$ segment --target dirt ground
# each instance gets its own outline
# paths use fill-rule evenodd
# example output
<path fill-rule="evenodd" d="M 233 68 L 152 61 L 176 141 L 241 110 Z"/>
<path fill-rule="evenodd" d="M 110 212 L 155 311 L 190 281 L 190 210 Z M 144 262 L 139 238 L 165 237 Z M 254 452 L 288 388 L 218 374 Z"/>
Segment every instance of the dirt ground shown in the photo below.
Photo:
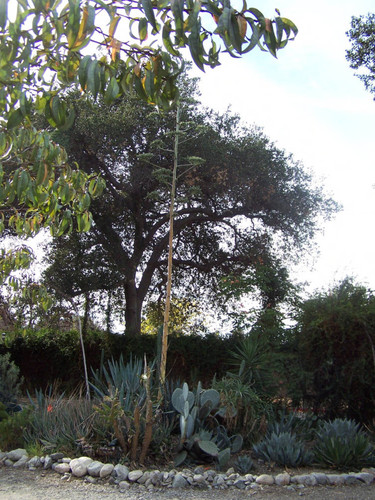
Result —
<path fill-rule="evenodd" d="M 305 498 L 311 500 L 375 500 L 375 484 L 369 486 L 363 485 L 335 487 L 320 486 L 290 489 L 285 487 L 269 486 L 257 491 L 245 491 L 232 488 L 228 490 L 202 490 L 190 488 L 184 489 L 164 489 L 151 492 L 137 487 L 130 488 L 122 494 L 117 487 L 107 484 L 90 484 L 81 479 L 73 478 L 69 481 L 62 480 L 60 475 L 50 471 L 33 471 L 1 467 L 0 472 L 0 500 L 93 500 L 97 499 L 128 500 L 241 500 L 252 497 L 257 500 L 267 499 L 272 500 Z"/>

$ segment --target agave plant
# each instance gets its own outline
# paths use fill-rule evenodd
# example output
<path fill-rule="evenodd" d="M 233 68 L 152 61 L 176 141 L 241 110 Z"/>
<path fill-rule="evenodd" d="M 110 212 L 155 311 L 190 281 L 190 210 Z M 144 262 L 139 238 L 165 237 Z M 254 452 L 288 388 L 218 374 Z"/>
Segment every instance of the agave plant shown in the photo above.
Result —
<path fill-rule="evenodd" d="M 247 474 L 253 467 L 254 466 L 252 458 L 248 455 L 242 455 L 237 458 L 237 459 L 234 465 L 237 471 L 241 474 Z"/>
<path fill-rule="evenodd" d="M 274 432 L 267 436 L 259 443 L 253 447 L 254 453 L 260 458 L 268 462 L 274 462 L 281 466 L 285 466 L 296 467 L 311 464 L 313 457 L 312 453 L 306 450 L 304 443 L 298 439 L 295 435 L 289 432 L 282 432 L 278 434 Z"/>
<path fill-rule="evenodd" d="M 335 419 L 335 420 L 323 422 L 316 433 L 316 443 L 314 449 L 315 460 L 321 464 L 339 469 L 360 468 L 366 465 L 373 465 L 374 461 L 374 448 L 370 443 L 369 438 L 365 432 L 361 430 L 360 425 L 353 420 L 345 419 Z"/>

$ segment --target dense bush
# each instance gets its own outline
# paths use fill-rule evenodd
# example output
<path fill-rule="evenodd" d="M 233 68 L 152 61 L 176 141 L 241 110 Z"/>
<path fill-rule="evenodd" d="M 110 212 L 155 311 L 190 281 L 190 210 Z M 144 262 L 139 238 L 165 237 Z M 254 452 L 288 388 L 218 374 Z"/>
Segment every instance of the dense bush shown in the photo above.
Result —
<path fill-rule="evenodd" d="M 74 331 L 55 331 L 46 329 L 36 331 L 28 330 L 8 335 L 7 345 L 0 343 L 0 354 L 8 352 L 20 368 L 21 373 L 25 380 L 26 388 L 32 393 L 36 387 L 45 390 L 52 384 L 60 383 L 60 390 L 73 390 L 84 381 L 83 376 L 82 357 L 78 333 Z M 210 334 L 205 336 L 193 335 L 182 337 L 170 336 L 169 343 L 167 372 L 170 379 L 185 380 L 191 383 L 196 383 L 200 380 L 206 385 L 210 384 L 214 375 L 222 376 L 228 368 L 228 351 L 234 349 L 239 339 L 235 337 L 222 337 Z M 118 334 L 110 334 L 95 331 L 88 333 L 85 339 L 85 347 L 88 366 L 94 369 L 99 368 L 102 352 L 105 359 L 118 359 L 122 354 L 125 360 L 129 360 L 131 356 L 143 359 L 144 355 L 150 360 L 155 358 L 157 350 L 157 340 L 156 336 L 141 335 L 138 339 Z"/>
<path fill-rule="evenodd" d="M 294 355 L 286 367 L 288 384 L 288 392 L 298 407 L 303 400 L 305 406 L 313 409 L 315 413 L 324 414 L 325 418 L 347 417 L 363 422 L 370 422 L 375 416 L 375 296 L 364 287 L 353 284 L 348 278 L 328 292 L 317 294 L 312 298 L 302 303 L 295 330 L 289 338 L 289 353 Z"/>

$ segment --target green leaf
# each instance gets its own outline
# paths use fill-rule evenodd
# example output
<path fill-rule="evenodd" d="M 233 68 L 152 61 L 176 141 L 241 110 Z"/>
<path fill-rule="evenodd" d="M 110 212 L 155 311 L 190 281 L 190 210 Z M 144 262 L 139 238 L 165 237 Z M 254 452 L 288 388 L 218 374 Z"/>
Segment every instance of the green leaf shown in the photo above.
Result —
<path fill-rule="evenodd" d="M 142 41 L 146 40 L 148 36 L 148 32 L 147 27 L 148 29 L 148 24 L 147 19 L 143 17 L 143 18 L 140 19 L 138 24 L 139 36 L 140 40 Z"/>
<path fill-rule="evenodd" d="M 110 104 L 118 97 L 120 89 L 116 79 L 115 77 L 112 77 L 107 87 L 104 97 L 104 101 L 106 104 Z"/>
<path fill-rule="evenodd" d="M 88 68 L 87 73 L 87 90 L 91 91 L 94 97 L 95 100 L 97 96 L 100 88 L 100 78 L 99 65 L 97 60 L 92 60 L 91 63 Z"/>
<path fill-rule="evenodd" d="M 154 78 L 154 72 L 151 70 L 146 70 L 146 74 L 144 86 L 147 96 L 152 99 L 154 96 L 155 91 Z"/>
<path fill-rule="evenodd" d="M 0 28 L 3 28 L 4 30 L 7 20 L 7 14 L 8 0 L 0 0 Z"/>
<path fill-rule="evenodd" d="M 22 170 L 18 179 L 17 186 L 17 195 L 19 199 L 22 195 L 28 186 L 30 181 L 30 177 L 28 173 L 24 170 Z"/>
<path fill-rule="evenodd" d="M 170 54 L 177 56 L 179 55 L 179 53 L 174 47 L 172 42 L 170 38 L 170 34 L 172 31 L 171 25 L 171 21 L 169 20 L 163 25 L 162 36 L 163 42 L 165 47 Z"/>
<path fill-rule="evenodd" d="M 24 117 L 20 109 L 19 108 L 15 110 L 9 115 L 7 126 L 8 130 L 12 129 L 20 125 Z"/>
<path fill-rule="evenodd" d="M 156 22 L 152 5 L 151 0 L 141 0 L 141 4 L 146 17 L 156 32 L 158 29 Z"/>
<path fill-rule="evenodd" d="M 194 61 L 198 68 L 204 71 L 203 47 L 200 37 L 200 22 L 197 22 L 193 27 L 190 35 L 188 38 L 188 43 L 191 55 Z"/>
<path fill-rule="evenodd" d="M 90 64 L 91 65 L 92 61 L 91 56 L 88 55 L 83 58 L 80 63 L 78 74 L 79 80 L 82 90 L 86 90 L 87 79 L 87 75 Z"/>

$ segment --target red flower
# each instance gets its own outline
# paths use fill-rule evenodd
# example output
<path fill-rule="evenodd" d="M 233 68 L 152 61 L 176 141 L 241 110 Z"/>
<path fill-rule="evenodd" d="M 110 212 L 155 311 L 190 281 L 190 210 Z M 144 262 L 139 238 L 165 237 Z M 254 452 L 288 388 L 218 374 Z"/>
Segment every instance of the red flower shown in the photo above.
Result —
<path fill-rule="evenodd" d="M 49 412 L 49 413 L 53 411 L 53 407 L 50 403 L 47 408 L 47 412 Z"/>

